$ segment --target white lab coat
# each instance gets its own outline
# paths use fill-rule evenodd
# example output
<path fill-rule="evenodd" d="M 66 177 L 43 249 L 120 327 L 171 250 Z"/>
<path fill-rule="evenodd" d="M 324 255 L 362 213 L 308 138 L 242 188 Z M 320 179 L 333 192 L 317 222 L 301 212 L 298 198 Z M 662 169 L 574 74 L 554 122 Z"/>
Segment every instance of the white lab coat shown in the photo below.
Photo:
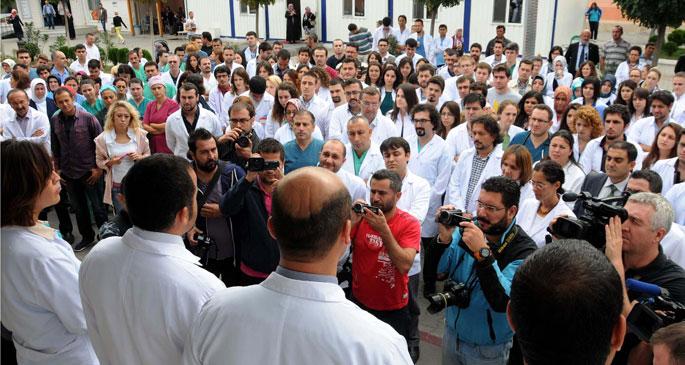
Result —
<path fill-rule="evenodd" d="M 554 218 L 565 215 L 575 219 L 575 215 L 565 202 L 559 197 L 558 203 L 548 214 L 543 217 L 539 217 L 536 213 L 541 203 L 536 199 L 526 199 L 521 205 L 516 218 L 517 224 L 531 237 L 538 247 L 543 247 L 545 244 L 545 237 L 548 233 L 547 228 Z"/>
<path fill-rule="evenodd" d="M 407 169 L 407 173 L 402 182 L 401 197 L 397 203 L 397 207 L 413 216 L 421 223 L 431 218 L 427 216 L 431 194 L 431 187 L 428 181 Z M 420 255 L 417 253 L 414 258 L 412 265 L 407 276 L 412 276 L 421 272 L 421 264 Z M 368 183 L 370 184 L 370 179 Z"/>
<path fill-rule="evenodd" d="M 412 364 L 405 339 L 387 325 L 346 299 L 342 289 L 334 283 L 291 279 L 274 272 L 262 284 L 245 287 L 233 287 L 220 291 L 204 307 L 187 338 L 183 361 L 184 365 L 203 364 L 207 365 L 222 364 L 291 364 L 308 365 L 331 364 L 369 365 L 378 364 Z"/>
<path fill-rule="evenodd" d="M 671 189 L 663 195 L 671 204 L 674 210 L 675 214 L 675 222 L 681 225 L 685 225 L 685 197 L 685 182 L 673 185 Z"/>
<path fill-rule="evenodd" d="M 327 102 L 316 95 L 314 95 L 308 104 L 305 108 L 313 114 L 315 118 L 316 123 L 324 134 L 324 137 L 327 138 L 327 133 L 328 133 L 331 115 L 334 108 L 332 103 Z M 301 96 L 300 99 L 302 101 L 303 105 L 307 104 Z"/>
<path fill-rule="evenodd" d="M 327 135 L 327 139 L 337 139 L 345 143 L 350 143 L 347 135 L 347 125 L 349 120 L 354 116 L 359 115 L 360 114 L 354 114 L 350 111 L 347 102 L 335 108 L 332 114 L 329 126 L 329 130 Z"/>
<path fill-rule="evenodd" d="M 678 97 L 675 93 L 673 95 L 675 99 L 674 103 L 671 110 L 670 118 L 678 123 L 685 128 L 685 93 L 684 93 Z"/>
<path fill-rule="evenodd" d="M 584 171 L 577 165 L 569 161 L 563 168 L 565 175 L 565 181 L 562 187 L 565 192 L 570 192 L 579 193 L 586 175 Z M 574 203 L 570 205 L 572 209 Z"/>
<path fill-rule="evenodd" d="M 650 116 L 641 119 L 632 124 L 627 134 L 628 139 L 637 143 L 650 146 L 655 138 L 659 130 L 654 120 L 654 116 Z M 672 122 L 676 122 L 670 118 L 664 122 L 664 124 Z"/>
<path fill-rule="evenodd" d="M 519 211 L 523 202 L 528 199 L 534 199 L 535 197 L 532 186 L 532 182 L 529 181 L 529 182 L 524 185 L 520 188 L 520 192 L 519 205 L 518 203 Z"/>
<path fill-rule="evenodd" d="M 664 253 L 668 258 L 676 263 L 683 268 L 685 268 L 685 227 L 676 223 L 673 223 L 669 231 L 660 242 Z"/>
<path fill-rule="evenodd" d="M 283 145 L 295 139 L 295 136 L 289 123 L 286 122 L 277 129 L 275 133 L 272 137 L 277 140 Z M 315 129 L 312 136 L 314 139 L 325 140 L 318 125 L 315 125 Z"/>
<path fill-rule="evenodd" d="M 378 111 L 374 119 L 370 122 L 370 126 L 372 130 L 372 141 L 379 145 L 388 138 L 393 137 L 399 137 L 400 133 L 395 127 L 394 122 L 387 117 L 383 115 Z M 413 130 L 413 126 L 411 129 Z M 415 129 L 414 132 L 415 135 Z"/>
<path fill-rule="evenodd" d="M 2 127 L 2 140 L 8 139 L 27 140 L 38 144 L 41 144 L 45 147 L 49 154 L 51 154 L 51 147 L 50 138 L 51 134 L 49 121 L 47 115 L 31 107 L 28 108 L 27 116 L 29 119 L 25 134 L 16 119 L 16 114 L 13 109 L 10 108 L 0 116 L 0 127 Z M 43 129 L 43 132 L 42 136 L 32 137 L 32 134 L 39 129 Z"/>
<path fill-rule="evenodd" d="M 342 181 L 350 193 L 351 199 L 353 202 L 359 199 L 366 200 L 368 195 L 367 187 L 366 183 L 362 179 L 347 171 L 341 168 L 336 174 Z"/>
<path fill-rule="evenodd" d="M 660 175 L 662 179 L 662 189 L 661 194 L 664 195 L 668 194 L 670 189 L 674 186 L 674 181 L 675 167 L 678 160 L 678 157 L 657 161 L 652 167 L 651 170 L 652 170 Z"/>
<path fill-rule="evenodd" d="M 366 182 L 376 170 L 385 169 L 385 164 L 378 145 L 372 141 L 371 145 L 364 159 L 361 163 L 358 176 Z M 341 168 L 355 175 L 354 166 L 353 153 L 355 153 L 350 143 L 346 144 L 346 159 Z"/>
<path fill-rule="evenodd" d="M 501 166 L 501 162 L 503 151 L 500 143 L 493 150 L 483 170 L 468 202 L 465 201 L 472 170 L 473 158 L 476 153 L 475 147 L 463 152 L 452 172 L 448 186 L 445 200 L 445 204 L 453 204 L 459 209 L 466 211 L 466 206 L 470 207 L 468 212 L 476 213 L 477 207 L 476 201 L 478 200 L 482 183 L 489 177 L 498 176 L 502 175 Z"/>
<path fill-rule="evenodd" d="M 435 65 L 434 51 L 433 50 L 434 46 L 434 42 L 433 37 L 424 30 L 423 41 L 424 48 L 425 52 L 425 57 L 431 64 Z M 414 38 L 419 43 L 419 37 L 417 33 L 412 33 L 409 38 Z M 421 45 L 420 42 L 416 48 L 418 49 Z M 416 52 L 417 56 L 420 53 Z"/>
<path fill-rule="evenodd" d="M 86 324 L 78 288 L 78 272 L 80 264 L 69 244 L 57 236 L 56 231 L 39 223 L 33 227 L 6 226 L 1 229 L 2 304 L 2 321 L 4 326 L 13 333 L 13 338 L 19 364 L 69 365 L 74 364 L 98 364 L 98 360 L 87 335 Z"/>
<path fill-rule="evenodd" d="M 207 102 L 214 112 L 217 117 L 221 123 L 221 127 L 225 130 L 229 125 L 229 119 L 228 110 L 232 105 L 236 95 L 229 91 L 223 94 L 217 87 L 210 91 Z"/>
<path fill-rule="evenodd" d="M 591 171 L 604 172 L 602 168 L 603 150 L 601 143 L 605 136 L 602 136 L 591 140 L 587 143 L 585 148 L 578 161 L 586 175 Z M 627 139 L 626 142 L 634 145 L 638 153 L 637 155 L 635 169 L 637 170 L 641 169 L 645 154 L 641 147 L 637 144 L 629 139 Z M 577 152 L 577 139 L 574 143 L 574 152 Z"/>
<path fill-rule="evenodd" d="M 438 228 L 434 218 L 437 208 L 443 205 L 443 197 L 446 191 L 450 179 L 452 164 L 452 160 L 449 155 L 449 149 L 445 141 L 439 135 L 435 135 L 419 152 L 417 136 L 408 141 L 412 152 L 408 166 L 409 170 L 427 180 L 431 187 L 430 199 L 426 218 L 422 224 L 422 237 L 432 237 L 437 234 Z"/>
<path fill-rule="evenodd" d="M 268 93 L 264 93 L 261 100 L 257 103 L 253 98 L 252 100 L 255 110 L 255 114 L 254 125 L 259 127 L 253 129 L 258 133 L 258 137 L 262 139 L 266 138 L 265 131 L 268 118 L 272 112 L 273 106 L 275 100 L 273 96 Z"/>
<path fill-rule="evenodd" d="M 446 141 L 449 147 L 451 157 L 458 157 L 462 153 L 468 149 L 474 147 L 473 142 L 467 127 L 467 122 L 463 122 L 449 132 L 446 138 Z"/>
<path fill-rule="evenodd" d="M 396 120 L 393 122 L 395 128 L 398 133 L 398 136 L 402 137 L 407 141 L 417 138 L 415 127 L 412 118 L 410 114 L 405 115 L 404 117 L 398 112 Z M 389 119 L 391 111 L 390 111 L 387 116 Z"/>
<path fill-rule="evenodd" d="M 189 135 L 182 118 L 182 108 L 168 116 L 165 128 L 165 133 L 167 145 L 172 152 L 177 156 L 182 157 L 187 159 L 188 145 L 188 141 Z M 198 105 L 200 111 L 198 120 L 195 121 L 195 129 L 203 128 L 207 130 L 216 137 L 222 136 L 223 132 L 221 123 L 214 113 L 205 109 Z"/>
<path fill-rule="evenodd" d="M 111 237 L 99 242 L 84 259 L 79 275 L 82 300 L 90 337 L 98 357 L 106 364 L 180 364 L 184 342 L 203 305 L 217 291 L 225 287 L 217 277 L 199 266 L 199 259 L 186 249 L 180 236 L 157 232 L 152 232 L 133 227 L 126 232 L 123 237 Z"/>

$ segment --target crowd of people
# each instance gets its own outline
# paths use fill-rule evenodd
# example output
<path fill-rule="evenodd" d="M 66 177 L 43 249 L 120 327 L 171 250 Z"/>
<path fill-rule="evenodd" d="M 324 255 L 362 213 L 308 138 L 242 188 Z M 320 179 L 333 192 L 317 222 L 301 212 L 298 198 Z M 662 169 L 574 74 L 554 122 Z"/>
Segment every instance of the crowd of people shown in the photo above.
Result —
<path fill-rule="evenodd" d="M 444 364 L 566 363 L 615 364 L 683 361 L 683 325 L 664 328 L 650 345 L 626 329 L 626 318 L 640 294 L 622 284 L 632 278 L 662 287 L 675 302 L 685 304 L 685 72 L 678 72 L 667 86 L 653 60 L 654 45 L 634 46 L 622 39 L 622 27 L 614 27 L 611 40 L 599 47 L 588 29 L 565 50 L 555 45 L 545 57 L 522 58 L 519 45 L 506 38 L 503 24 L 489 42 L 465 44 L 458 29 L 451 37 L 444 23 L 432 38 L 419 18 L 408 28 L 406 15 L 383 19 L 375 31 L 350 23 L 348 40 L 335 39 L 330 52 L 311 31 L 295 54 L 248 31 L 242 51 L 201 30 L 190 11 L 185 29 L 194 32 L 188 43 L 172 50 L 160 43 L 149 61 L 135 48 L 128 53 L 129 63 L 105 69 L 92 33 L 77 48 L 71 64 L 60 50 L 33 58 L 22 48 L 4 62 L 0 85 L 0 126 L 2 137 L 2 325 L 11 335 L 18 363 L 55 364 L 382 363 L 415 363 L 419 357 L 419 296 L 433 298 L 444 289 L 457 297 L 446 301 L 442 357 Z M 583 202 L 589 197 L 624 206 L 626 218 L 611 218 L 604 229 L 587 235 L 606 237 L 600 249 L 551 229 L 558 221 L 587 217 L 594 208 Z M 55 230 L 44 222 L 53 208 L 59 221 Z M 75 242 L 70 212 L 74 212 L 81 241 Z M 90 248 L 82 264 L 73 254 Z"/>

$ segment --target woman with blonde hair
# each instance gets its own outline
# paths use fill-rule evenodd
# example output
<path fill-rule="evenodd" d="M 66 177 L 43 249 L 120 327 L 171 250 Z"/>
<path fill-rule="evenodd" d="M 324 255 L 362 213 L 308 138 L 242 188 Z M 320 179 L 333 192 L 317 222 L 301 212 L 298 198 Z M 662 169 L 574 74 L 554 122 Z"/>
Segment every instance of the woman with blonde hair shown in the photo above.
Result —
<path fill-rule="evenodd" d="M 120 212 L 121 206 L 116 196 L 120 193 L 121 182 L 129 169 L 133 166 L 134 162 L 150 155 L 150 149 L 146 131 L 142 127 L 138 111 L 132 105 L 125 101 L 116 101 L 111 106 L 105 118 L 104 131 L 95 139 L 96 149 L 96 163 L 98 167 L 106 171 L 105 181 L 106 185 L 103 202 L 114 206 L 116 212 Z"/>
<path fill-rule="evenodd" d="M 604 127 L 599 113 L 592 105 L 585 105 L 580 107 L 579 107 L 575 114 L 574 121 L 568 125 L 569 129 L 573 134 L 574 140 L 574 158 L 578 162 L 588 142 L 604 134 Z"/>
<path fill-rule="evenodd" d="M 266 91 L 271 95 L 275 97 L 276 95 L 276 91 L 279 85 L 280 85 L 282 81 L 278 76 L 274 75 L 270 75 L 266 80 L 267 87 Z"/>

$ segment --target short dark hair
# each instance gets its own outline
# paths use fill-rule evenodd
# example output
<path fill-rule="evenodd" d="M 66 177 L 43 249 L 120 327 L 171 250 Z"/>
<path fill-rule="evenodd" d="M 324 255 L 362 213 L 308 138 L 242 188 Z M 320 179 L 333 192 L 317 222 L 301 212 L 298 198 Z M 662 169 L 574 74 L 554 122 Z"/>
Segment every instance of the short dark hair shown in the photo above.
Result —
<path fill-rule="evenodd" d="M 277 56 L 278 59 L 288 59 L 288 61 L 291 57 L 291 55 L 290 53 L 287 49 L 283 48 L 282 49 L 278 51 Z"/>
<path fill-rule="evenodd" d="M 412 38 L 410 38 L 406 40 L 405 45 L 406 46 L 410 47 L 415 48 L 418 46 L 418 42 L 414 39 Z"/>
<path fill-rule="evenodd" d="M 440 76 L 432 76 L 428 81 L 429 84 L 433 84 L 438 85 L 442 93 L 443 90 L 444 91 L 445 84 L 444 79 Z"/>
<path fill-rule="evenodd" d="M 188 140 L 188 146 L 190 152 L 195 153 L 196 151 L 196 145 L 197 141 L 203 141 L 213 139 L 217 141 L 215 137 L 208 130 L 204 128 L 197 128 L 189 135 Z"/>
<path fill-rule="evenodd" d="M 247 110 L 250 117 L 250 119 L 254 117 L 256 112 L 255 111 L 254 107 L 251 103 L 247 103 L 239 101 L 234 103 L 229 107 L 228 113 L 229 117 L 233 110 L 239 111 L 242 110 Z"/>
<path fill-rule="evenodd" d="M 81 43 L 80 43 L 75 46 L 75 50 L 82 50 L 80 49 L 84 50 L 86 49 L 85 45 Z M 19 52 L 20 51 L 17 51 L 17 55 Z"/>
<path fill-rule="evenodd" d="M 386 16 L 382 20 L 382 25 L 385 26 L 390 26 L 392 24 L 392 20 L 391 18 Z"/>
<path fill-rule="evenodd" d="M 153 61 L 149 61 L 145 63 L 144 68 L 144 69 L 149 67 L 153 67 L 158 70 L 159 68 L 157 63 Z"/>
<path fill-rule="evenodd" d="M 507 78 L 511 78 L 511 74 L 508 67 L 504 64 L 498 64 L 492 69 L 492 73 L 493 75 L 496 73 L 504 72 Z"/>
<path fill-rule="evenodd" d="M 432 127 L 433 130 L 436 130 L 440 124 L 440 114 L 433 105 L 424 103 L 425 104 L 416 104 L 409 112 L 411 116 L 412 120 L 413 120 L 416 114 L 420 112 L 428 112 Z M 455 118 L 459 118 L 456 115 Z"/>
<path fill-rule="evenodd" d="M 213 73 L 216 78 L 217 74 L 225 74 L 230 76 L 230 71 L 226 66 L 222 65 L 215 67 Z"/>
<path fill-rule="evenodd" d="M 685 360 L 685 322 L 678 322 L 659 329 L 653 334 L 650 342 L 652 346 L 663 345 L 668 348 L 672 360 L 677 364 L 682 364 Z"/>
<path fill-rule="evenodd" d="M 482 45 L 479 43 L 474 43 L 472 44 L 471 44 L 470 48 L 476 48 L 482 51 Z"/>
<path fill-rule="evenodd" d="M 533 171 L 542 173 L 546 181 L 552 184 L 558 182 L 560 183 L 557 193 L 560 194 L 564 193 L 563 185 L 565 181 L 565 174 L 563 168 L 559 163 L 555 161 L 550 159 L 541 161 L 533 167 Z"/>
<path fill-rule="evenodd" d="M 463 101 L 463 105 L 466 106 L 467 104 L 478 103 L 482 107 L 480 108 L 484 108 L 486 104 L 486 100 L 484 96 L 482 94 L 478 93 L 469 93 L 464 97 Z"/>
<path fill-rule="evenodd" d="M 74 96 L 70 90 L 71 89 L 63 86 L 61 87 L 60 87 L 53 92 L 53 96 L 55 100 L 60 94 L 67 93 L 73 100 Z M 76 92 L 76 90 L 73 91 Z"/>
<path fill-rule="evenodd" d="M 585 87 L 586 85 L 591 84 L 593 85 L 593 101 L 595 101 L 599 98 L 601 91 L 601 83 L 600 81 L 597 77 L 591 76 L 584 79 L 581 84 L 581 89 Z"/>
<path fill-rule="evenodd" d="M 185 82 L 181 85 L 180 86 L 178 91 L 179 97 L 180 95 L 182 90 L 185 91 L 189 91 L 194 90 L 197 96 L 198 95 L 199 97 L 200 93 L 198 87 L 194 84 L 190 82 Z"/>
<path fill-rule="evenodd" d="M 295 116 L 303 116 L 303 115 L 307 116 L 312 124 L 312 126 L 316 126 L 316 120 L 314 115 L 311 111 L 304 109 L 300 110 L 298 110 L 295 114 Z"/>
<path fill-rule="evenodd" d="M 635 146 L 631 143 L 629 143 L 625 141 L 615 141 L 610 144 L 609 145 L 607 151 L 610 149 L 618 149 L 626 151 L 629 161 L 632 162 L 636 160 L 638 153 L 638 152 Z"/>
<path fill-rule="evenodd" d="M 636 52 L 637 50 L 640 56 L 642 53 L 642 48 L 640 46 L 634 45 L 629 48 L 628 53 L 635 50 Z"/>
<path fill-rule="evenodd" d="M 646 169 L 640 170 L 634 170 L 630 176 L 631 179 L 641 179 L 646 180 L 649 184 L 649 188 L 651 193 L 661 194 L 663 186 L 663 182 L 661 177 L 657 173 L 652 170 Z"/>
<path fill-rule="evenodd" d="M 654 100 L 658 100 L 665 104 L 665 105 L 672 106 L 675 100 L 673 95 L 671 92 L 664 90 L 659 90 L 654 92 L 650 95 L 649 100 L 650 106 Z"/>
<path fill-rule="evenodd" d="M 261 51 L 270 51 L 273 49 L 271 44 L 270 43 L 265 41 L 266 42 L 261 42 L 258 47 L 258 50 Z"/>
<path fill-rule="evenodd" d="M 544 104 L 536 104 L 533 108 L 533 110 L 542 110 L 548 113 L 548 122 L 551 122 L 554 114 L 552 110 L 548 105 Z"/>
<path fill-rule="evenodd" d="M 40 195 L 47 185 L 53 171 L 53 167 L 50 156 L 44 146 L 27 140 L 20 141 L 15 139 L 10 139 L 2 142 L 0 147 L 2 187 L 1 209 L 2 207 L 1 223 L 2 227 L 13 225 L 28 227 L 35 224 L 33 216 L 36 202 Z"/>
<path fill-rule="evenodd" d="M 380 150 L 382 154 L 383 154 L 392 150 L 399 149 L 403 149 L 405 153 L 410 153 L 410 147 L 408 142 L 404 138 L 400 137 L 389 137 L 382 142 L 380 146 Z"/>
<path fill-rule="evenodd" d="M 144 87 L 144 85 L 143 81 L 135 77 L 131 79 L 129 83 L 129 86 L 135 84 L 137 84 L 141 86 L 142 87 Z"/>
<path fill-rule="evenodd" d="M 101 69 L 100 68 L 101 64 L 99 60 L 93 59 L 92 59 L 88 61 L 87 65 L 88 69 L 93 68 Z"/>
<path fill-rule="evenodd" d="M 211 41 L 213 38 L 211 33 L 207 31 L 205 31 L 201 33 L 202 38 Z"/>
<path fill-rule="evenodd" d="M 130 168 L 123 181 L 127 211 L 133 225 L 149 231 L 162 231 L 171 227 L 174 223 L 176 215 L 184 208 L 193 209 L 196 188 L 189 173 L 190 166 L 187 160 L 177 156 L 164 154 L 156 154 L 139 161 Z M 155 181 L 154 185 L 149 183 Z"/>
<path fill-rule="evenodd" d="M 245 36 L 245 37 L 252 36 L 257 37 L 257 33 L 254 31 L 248 31 Z"/>
<path fill-rule="evenodd" d="M 390 188 L 395 192 L 401 192 L 402 186 L 402 180 L 400 176 L 395 172 L 388 169 L 380 169 L 373 173 L 371 180 L 390 180 Z"/>
<path fill-rule="evenodd" d="M 515 42 L 511 42 L 507 44 L 505 48 L 505 52 L 507 50 L 512 50 L 517 52 L 518 54 L 519 50 L 519 45 Z"/>
<path fill-rule="evenodd" d="M 481 191 L 485 191 L 493 193 L 499 193 L 501 196 L 502 202 L 506 209 L 519 205 L 521 187 L 520 187 L 518 182 L 508 177 L 502 176 L 494 176 L 485 180 L 481 186 Z"/>
<path fill-rule="evenodd" d="M 326 201 L 318 211 L 312 212 L 306 217 L 296 217 L 291 214 L 291 200 L 286 193 L 281 194 L 280 184 L 274 191 L 272 197 L 272 214 L 271 219 L 281 255 L 289 259 L 299 261 L 307 261 L 324 257 L 332 248 L 345 225 L 346 221 L 350 219 L 351 199 L 347 189 L 340 189 L 327 197 Z"/>
<path fill-rule="evenodd" d="M 352 85 L 358 85 L 360 89 L 364 89 L 363 88 L 361 81 L 356 78 L 351 78 L 353 79 L 343 80 L 342 84 L 343 88 L 346 88 Z"/>
<path fill-rule="evenodd" d="M 358 28 L 356 24 L 352 23 L 351 23 L 349 24 L 348 25 L 348 31 L 352 32 L 357 30 L 357 28 Z"/>
<path fill-rule="evenodd" d="M 278 153 L 282 162 L 285 158 L 284 146 L 277 140 L 272 138 L 267 138 L 262 140 L 261 140 L 257 146 L 256 152 L 260 154 L 265 153 Z"/>
<path fill-rule="evenodd" d="M 607 115 L 612 114 L 620 116 L 624 123 L 624 127 L 630 123 L 631 116 L 630 118 L 630 112 L 627 106 L 615 103 L 608 106 L 604 111 L 604 123 L 606 120 Z"/>
<path fill-rule="evenodd" d="M 529 256 L 518 269 L 511 284 L 510 307 L 510 316 L 521 346 L 523 357 L 531 365 L 551 363 L 566 364 L 604 364 L 609 353 L 613 329 L 619 319 L 623 306 L 622 284 L 619 275 L 603 253 L 584 241 L 565 238 L 542 247 Z"/>
<path fill-rule="evenodd" d="M 481 124 L 485 129 L 494 139 L 494 145 L 497 145 L 503 142 L 503 138 L 500 133 L 500 128 L 498 122 L 489 114 L 485 114 L 477 117 L 471 120 L 472 129 L 475 124 Z"/>
<path fill-rule="evenodd" d="M 119 64 L 117 67 L 117 76 L 121 76 L 123 74 L 127 74 L 131 76 L 132 78 L 136 76 L 134 71 L 130 65 L 126 64 Z"/>

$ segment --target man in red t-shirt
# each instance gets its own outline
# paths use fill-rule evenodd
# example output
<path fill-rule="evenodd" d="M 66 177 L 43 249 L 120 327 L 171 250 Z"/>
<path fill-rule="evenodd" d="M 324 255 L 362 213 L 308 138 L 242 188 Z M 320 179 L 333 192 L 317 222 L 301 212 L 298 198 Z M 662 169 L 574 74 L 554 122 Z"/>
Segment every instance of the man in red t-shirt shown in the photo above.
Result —
<path fill-rule="evenodd" d="M 355 212 L 352 215 L 353 228 L 351 234 L 353 248 L 352 281 L 352 294 L 355 302 L 376 317 L 392 326 L 395 330 L 406 338 L 408 333 L 410 318 L 408 307 L 408 272 L 420 247 L 420 222 L 408 213 L 397 208 L 396 203 L 400 199 L 402 180 L 396 172 L 384 169 L 373 174 L 370 181 L 370 201 L 372 206 L 380 208 L 380 212 L 376 213 L 366 207 L 361 215 Z"/>

